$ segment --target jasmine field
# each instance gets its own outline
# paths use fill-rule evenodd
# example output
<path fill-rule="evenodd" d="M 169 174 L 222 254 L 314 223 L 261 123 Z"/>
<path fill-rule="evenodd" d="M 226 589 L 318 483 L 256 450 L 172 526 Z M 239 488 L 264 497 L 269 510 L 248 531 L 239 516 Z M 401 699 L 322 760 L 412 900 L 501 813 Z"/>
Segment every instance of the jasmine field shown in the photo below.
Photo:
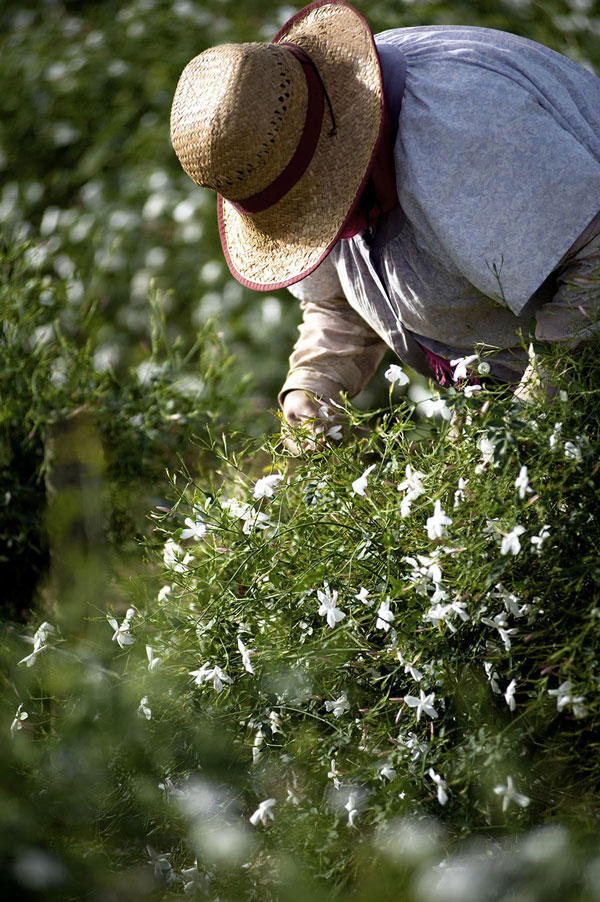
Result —
<path fill-rule="evenodd" d="M 161 898 L 192 891 L 207 899 L 338 897 L 392 899 L 447 899 L 477 878 L 475 899 L 509 898 L 515 886 L 531 880 L 530 898 L 595 899 L 598 711 L 598 364 L 560 356 L 556 398 L 525 405 L 504 390 L 484 389 L 469 398 L 451 389 L 441 400 L 463 425 L 457 438 L 443 417 L 428 422 L 415 415 L 415 404 L 392 385 L 388 408 L 367 412 L 348 407 L 348 435 L 296 460 L 282 450 L 278 433 L 229 448 L 226 436 L 201 441 L 208 470 L 173 469 L 163 502 L 149 507 L 144 563 L 134 579 L 111 575 L 124 607 L 107 591 L 88 599 L 79 620 L 56 603 L 51 620 L 7 634 L 4 656 L 11 687 L 6 708 L 7 766 L 24 770 L 31 793 L 51 787 L 34 805 L 40 828 L 21 826 L 29 843 L 65 870 L 57 887 L 77 886 L 78 876 L 102 862 L 115 886 L 133 886 L 131 898 L 141 897 L 138 868 Z M 75 791 L 95 821 L 77 841 L 88 865 L 71 843 L 79 820 L 62 798 L 61 761 L 77 761 Z M 66 832 L 49 841 L 40 831 L 61 810 Z M 100 791 L 89 788 L 99 766 L 111 776 Z M 550 859 L 561 895 L 545 882 Z M 93 870 L 98 886 L 110 879 Z"/>

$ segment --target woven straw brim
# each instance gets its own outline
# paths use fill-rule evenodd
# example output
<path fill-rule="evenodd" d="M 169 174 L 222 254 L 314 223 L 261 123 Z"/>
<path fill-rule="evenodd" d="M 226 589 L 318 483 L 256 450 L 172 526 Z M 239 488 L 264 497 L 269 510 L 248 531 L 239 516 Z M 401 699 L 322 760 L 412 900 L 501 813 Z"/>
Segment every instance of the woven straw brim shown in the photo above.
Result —
<path fill-rule="evenodd" d="M 307 7 L 289 21 L 275 38 L 275 43 L 288 42 L 298 44 L 308 53 L 318 69 L 332 104 L 337 132 L 330 136 L 331 121 L 326 107 L 319 141 L 313 159 L 301 179 L 278 203 L 253 216 L 241 214 L 225 199 L 218 197 L 219 225 L 224 252 L 231 271 L 241 283 L 257 290 L 272 290 L 293 284 L 313 270 L 327 254 L 335 242 L 364 185 L 377 145 L 382 124 L 383 94 L 380 68 L 372 33 L 364 18 L 352 6 L 339 2 L 321 2 Z"/>

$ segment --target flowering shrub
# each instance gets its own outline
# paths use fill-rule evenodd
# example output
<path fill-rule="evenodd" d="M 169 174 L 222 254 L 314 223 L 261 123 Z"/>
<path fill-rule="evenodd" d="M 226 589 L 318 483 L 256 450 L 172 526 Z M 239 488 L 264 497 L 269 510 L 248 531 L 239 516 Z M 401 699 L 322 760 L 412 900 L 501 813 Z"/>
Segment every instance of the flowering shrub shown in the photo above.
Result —
<path fill-rule="evenodd" d="M 121 606 L 106 592 L 87 601 L 87 629 L 60 614 L 40 626 L 28 645 L 13 635 L 12 696 L 6 723 L 16 761 L 38 761 L 28 779 L 46 784 L 42 822 L 61 804 L 61 758 L 86 750 L 76 778 L 84 781 L 99 762 L 88 746 L 94 736 L 108 767 L 98 791 L 85 787 L 84 800 L 97 822 L 86 841 L 125 881 L 146 861 L 146 877 L 165 897 L 192 890 L 207 898 L 290 898 L 344 887 L 350 898 L 391 898 L 401 879 L 405 899 L 507 898 L 519 881 L 541 881 L 531 898 L 555 898 L 540 874 L 556 853 L 563 860 L 560 898 L 586 898 L 596 860 L 587 845 L 597 828 L 598 771 L 591 751 L 598 740 L 598 443 L 597 363 L 561 359 L 560 389 L 553 401 L 525 406 L 509 394 L 488 387 L 469 397 L 450 390 L 443 399 L 462 426 L 458 438 L 444 418 L 424 424 L 414 417 L 414 401 L 392 397 L 390 408 L 375 415 L 347 408 L 353 434 L 296 461 L 281 450 L 277 435 L 230 450 L 225 437 L 203 442 L 203 457 L 213 456 L 213 468 L 199 475 L 182 468 L 171 475 L 171 501 L 150 511 L 146 572 L 130 589 L 120 584 Z M 52 866 L 64 868 L 62 887 L 74 878 L 73 849 L 53 852 Z M 65 691 L 64 668 L 82 688 L 77 700 Z M 473 895 L 448 895 L 474 882 Z M 572 871 L 572 844 L 577 844 L 579 871 Z M 469 835 L 481 837 L 476 847 L 464 843 Z"/>
<path fill-rule="evenodd" d="M 209 428 L 218 429 L 234 415 L 243 424 L 245 403 L 239 381 L 231 376 L 231 356 L 220 337 L 207 325 L 195 333 L 195 345 L 184 355 L 180 342 L 167 336 L 161 295 L 156 291 L 146 302 L 150 339 L 142 360 L 119 373 L 110 365 L 98 368 L 94 346 L 100 326 L 95 305 L 73 308 L 68 299 L 66 282 L 55 274 L 45 273 L 32 263 L 36 245 L 19 237 L 19 230 L 5 230 L 0 241 L 1 304 L 0 343 L 3 365 L 0 375 L 0 460 L 0 571 L 3 586 L 1 609 L 5 614 L 28 610 L 37 582 L 47 570 L 51 546 L 45 524 L 54 515 L 46 512 L 46 499 L 61 489 L 89 485 L 91 507 L 110 523 L 106 536 L 112 543 L 131 545 L 133 537 L 140 534 L 150 498 L 161 492 L 165 465 L 174 465 L 182 454 L 189 455 L 189 438 Z M 53 524 L 54 540 L 61 530 Z"/>
<path fill-rule="evenodd" d="M 5 898 L 135 900 L 189 896 L 214 902 L 313 900 L 598 902 L 598 828 L 598 464 L 600 367 L 595 356 L 555 359 L 559 392 L 551 402 L 526 406 L 487 385 L 434 394 L 389 360 L 372 384 L 375 412 L 349 408 L 351 435 L 331 416 L 324 445 L 297 462 L 282 450 L 268 409 L 282 380 L 299 313 L 285 293 L 258 297 L 229 279 L 218 243 L 214 199 L 184 176 L 168 142 L 168 114 L 174 86 L 184 63 L 210 43 L 270 39 L 293 9 L 256 0 L 141 0 L 80 4 L 51 0 L 30 4 L 6 0 L 1 10 L 0 222 L 1 226 L 0 567 L 4 618 L 0 630 L 0 870 Z M 364 10 L 375 29 L 444 22 L 499 27 L 535 38 L 598 71 L 598 17 L 587 0 L 436 3 L 383 1 Z M 452 360 L 457 377 L 485 372 L 486 360 Z"/>

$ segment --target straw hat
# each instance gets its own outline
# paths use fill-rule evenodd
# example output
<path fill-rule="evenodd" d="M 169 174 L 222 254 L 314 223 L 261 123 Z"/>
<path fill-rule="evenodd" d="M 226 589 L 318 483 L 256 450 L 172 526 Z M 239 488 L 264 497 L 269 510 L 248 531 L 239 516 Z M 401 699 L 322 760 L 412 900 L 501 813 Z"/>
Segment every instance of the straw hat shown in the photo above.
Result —
<path fill-rule="evenodd" d="M 283 287 L 302 279 L 322 261 L 337 239 L 366 182 L 382 129 L 383 93 L 380 68 L 372 33 L 362 14 L 343 0 L 317 0 L 293 16 L 270 43 L 225 44 L 205 51 L 188 63 L 178 82 L 171 113 L 171 141 L 185 171 L 199 185 L 214 189 L 218 194 L 218 217 L 222 245 L 231 273 L 245 286 L 264 291 Z"/>

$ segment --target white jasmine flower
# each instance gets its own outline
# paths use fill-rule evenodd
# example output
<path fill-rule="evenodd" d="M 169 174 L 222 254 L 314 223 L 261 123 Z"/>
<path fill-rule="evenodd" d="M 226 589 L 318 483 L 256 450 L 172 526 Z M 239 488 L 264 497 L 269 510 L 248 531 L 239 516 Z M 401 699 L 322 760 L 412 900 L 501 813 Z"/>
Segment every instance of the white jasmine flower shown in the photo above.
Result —
<path fill-rule="evenodd" d="M 114 632 L 112 637 L 112 641 L 116 641 L 120 648 L 123 649 L 135 643 L 136 640 L 130 631 L 131 620 L 136 612 L 131 608 L 126 611 L 126 616 L 120 626 L 114 618 L 107 617 L 108 621 Z"/>
<path fill-rule="evenodd" d="M 562 422 L 556 422 L 553 427 L 553 431 L 549 438 L 549 449 L 554 450 L 557 444 L 560 435 L 562 431 Z"/>
<path fill-rule="evenodd" d="M 537 554 L 541 553 L 542 546 L 543 544 L 549 536 L 550 532 L 550 524 L 545 524 L 540 531 L 539 535 L 530 537 L 530 541 L 534 548 L 534 549 Z"/>
<path fill-rule="evenodd" d="M 349 826 L 354 827 L 356 826 L 356 821 L 358 817 L 358 813 L 356 794 L 353 792 L 349 792 L 348 800 L 344 807 L 348 812 L 348 822 Z"/>
<path fill-rule="evenodd" d="M 182 529 L 181 534 L 181 540 L 193 539 L 197 541 L 204 537 L 206 535 L 207 529 L 206 525 L 198 515 L 195 520 L 189 517 L 185 518 L 185 524 L 186 528 Z"/>
<path fill-rule="evenodd" d="M 436 549 L 431 556 L 417 555 L 416 558 L 410 557 L 403 558 L 411 567 L 413 571 L 412 578 L 422 577 L 426 580 L 431 580 L 435 587 L 441 583 L 442 575 L 441 567 L 436 559 L 440 549 Z M 426 594 L 426 586 L 416 587 L 419 592 L 421 588 L 425 588 L 425 593 L 421 592 L 421 594 Z"/>
<path fill-rule="evenodd" d="M 358 819 L 358 813 L 359 815 L 358 809 L 350 809 L 348 815 L 348 825 L 354 828 L 356 827 L 356 823 Z"/>
<path fill-rule="evenodd" d="M 405 518 L 410 515 L 412 502 L 425 492 L 425 490 L 421 481 L 426 475 L 419 471 L 413 471 L 408 463 L 405 468 L 405 478 L 397 487 L 399 491 L 406 491 L 401 503 L 400 512 L 401 517 Z"/>
<path fill-rule="evenodd" d="M 335 589 L 332 593 L 326 584 L 323 590 L 317 590 L 317 595 L 318 599 L 321 603 L 318 612 L 319 615 L 326 617 L 329 627 L 332 628 L 339 622 L 345 618 L 346 614 L 338 609 L 337 604 L 338 593 Z"/>
<path fill-rule="evenodd" d="M 579 462 L 582 460 L 582 456 L 581 449 L 577 445 L 570 441 L 564 442 L 564 449 L 565 457 L 570 460 L 577 462 Z"/>
<path fill-rule="evenodd" d="M 419 698 L 409 695 L 404 696 L 405 703 L 410 707 L 416 708 L 416 718 L 419 722 L 422 711 L 426 713 L 430 718 L 434 719 L 438 717 L 438 713 L 433 706 L 433 702 L 435 701 L 435 693 L 426 694 L 421 688 Z"/>
<path fill-rule="evenodd" d="M 273 798 L 270 798 L 261 802 L 255 812 L 251 815 L 249 819 L 252 825 L 256 826 L 261 822 L 265 827 L 269 821 L 274 821 L 275 818 L 272 810 L 277 801 Z"/>
<path fill-rule="evenodd" d="M 440 621 L 445 622 L 453 634 L 458 630 L 449 619 L 450 614 L 458 614 L 461 620 L 467 621 L 471 618 L 465 609 L 467 603 L 455 600 L 446 605 L 439 604 L 432 604 L 427 613 L 423 615 L 423 619 L 431 622 L 438 626 Z M 443 600 L 448 594 L 438 587 L 431 600 L 434 601 L 438 597 Z"/>
<path fill-rule="evenodd" d="M 505 618 L 504 614 L 501 613 L 496 615 L 493 619 L 482 617 L 480 621 L 487 625 L 496 629 L 497 629 L 507 651 L 511 648 L 511 636 L 516 635 L 519 631 L 515 628 L 508 628 L 508 622 Z"/>
<path fill-rule="evenodd" d="M 250 658 L 251 651 L 247 650 L 241 638 L 238 635 L 237 642 L 238 648 L 242 657 L 243 666 L 248 673 L 254 674 L 255 672 L 251 663 Z"/>
<path fill-rule="evenodd" d="M 253 496 L 256 500 L 264 497 L 271 498 L 274 494 L 275 488 L 278 482 L 282 480 L 283 477 L 279 474 L 271 474 L 257 480 L 254 486 L 253 492 Z"/>
<path fill-rule="evenodd" d="M 166 567 L 171 570 L 181 573 L 185 572 L 187 566 L 191 560 L 191 555 L 183 550 L 179 544 L 170 538 L 165 544 L 163 550 L 163 560 Z"/>
<path fill-rule="evenodd" d="M 372 606 L 374 602 L 372 601 L 368 601 L 370 594 L 368 590 L 364 587 L 361 587 L 360 591 L 354 596 L 355 599 L 361 602 L 367 606 Z"/>
<path fill-rule="evenodd" d="M 391 781 L 395 778 L 397 774 L 396 770 L 390 764 L 385 764 L 379 768 L 378 773 L 379 778 L 382 780 L 387 779 L 385 780 Z"/>
<path fill-rule="evenodd" d="M 415 491 L 419 495 L 424 493 L 425 489 L 422 483 L 422 479 L 426 478 L 426 474 L 419 471 L 413 471 L 409 463 L 405 467 L 405 479 L 396 487 L 400 491 Z"/>
<path fill-rule="evenodd" d="M 482 456 L 482 463 L 474 469 L 477 474 L 484 471 L 486 464 L 487 464 L 493 461 L 495 450 L 495 444 L 486 436 L 482 436 L 477 443 Z"/>
<path fill-rule="evenodd" d="M 519 498 L 523 500 L 527 493 L 531 493 L 533 491 L 529 483 L 528 472 L 528 466 L 522 466 L 514 483 L 514 487 L 517 489 Z"/>
<path fill-rule="evenodd" d="M 337 424 L 332 426 L 325 432 L 325 436 L 335 441 L 341 441 L 343 437 L 343 431 L 341 425 Z"/>
<path fill-rule="evenodd" d="M 447 591 L 439 584 L 433 583 L 435 592 L 431 595 L 430 600 L 431 604 L 434 605 L 446 601 L 448 597 Z"/>
<path fill-rule="evenodd" d="M 223 510 L 231 517 L 235 519 L 240 519 L 244 521 L 243 532 L 247 535 L 251 534 L 255 528 L 263 530 L 273 526 L 266 514 L 260 511 L 256 511 L 251 505 L 246 502 L 231 498 L 227 499 L 223 499 L 220 503 Z"/>
<path fill-rule="evenodd" d="M 495 591 L 493 596 L 502 600 L 507 612 L 512 614 L 517 617 L 522 616 L 522 610 L 519 604 L 519 598 L 512 593 L 508 592 L 502 584 L 498 583 L 495 587 Z"/>
<path fill-rule="evenodd" d="M 148 720 L 150 720 L 152 716 L 152 712 L 149 706 L 148 702 L 148 698 L 149 697 L 145 696 L 141 698 L 137 711 L 137 713 L 144 717 Z"/>
<path fill-rule="evenodd" d="M 262 748 L 264 744 L 264 735 L 260 726 L 256 733 L 254 738 L 252 750 L 252 754 L 253 764 L 257 764 L 260 759 L 262 755 Z"/>
<path fill-rule="evenodd" d="M 38 628 L 35 633 L 33 638 L 34 650 L 39 649 L 41 646 L 46 645 L 48 637 L 56 634 L 56 629 L 51 623 L 44 621 Z"/>
<path fill-rule="evenodd" d="M 217 694 L 221 692 L 223 688 L 223 683 L 233 684 L 232 678 L 228 675 L 217 665 L 211 667 L 211 664 L 203 664 L 200 669 L 190 672 L 189 675 L 194 677 L 194 681 L 196 685 L 200 686 L 208 682 L 212 682 L 213 687 Z"/>
<path fill-rule="evenodd" d="M 476 393 L 482 390 L 482 386 L 478 384 L 474 384 L 470 385 L 466 385 L 463 390 L 463 394 L 468 398 L 472 397 Z"/>
<path fill-rule="evenodd" d="M 172 799 L 182 799 L 186 797 L 185 791 L 175 786 L 170 778 L 168 776 L 163 783 L 158 783 L 158 788 L 162 791 L 164 800 L 168 802 Z"/>
<path fill-rule="evenodd" d="M 430 607 L 427 613 L 423 615 L 423 619 L 431 622 L 438 626 L 440 621 L 444 621 L 452 632 L 456 632 L 456 628 L 448 618 L 452 613 L 456 613 L 464 621 L 471 619 L 465 609 L 467 603 L 456 600 L 447 605 L 434 604 Z M 443 599 L 448 595 L 442 590 L 438 589 L 431 600 L 433 601 L 436 595 Z"/>
<path fill-rule="evenodd" d="M 403 739 L 400 735 L 398 738 L 398 743 L 406 748 L 410 753 L 411 761 L 416 761 L 426 753 L 428 746 L 427 742 L 420 741 L 414 732 L 409 732 L 407 738 Z"/>
<path fill-rule="evenodd" d="M 494 670 L 491 662 L 484 662 L 483 666 L 493 692 L 496 694 L 501 694 L 501 690 L 499 682 L 498 683 L 499 678 L 498 673 Z"/>
<path fill-rule="evenodd" d="M 471 355 L 450 360 L 450 365 L 455 368 L 453 375 L 453 381 L 457 382 L 468 378 L 468 372 L 467 367 L 478 359 L 478 355 L 476 354 Z"/>
<path fill-rule="evenodd" d="M 247 502 L 232 498 L 225 499 L 222 499 L 220 503 L 222 509 L 232 518 L 244 518 L 251 508 L 251 507 Z"/>
<path fill-rule="evenodd" d="M 433 604 L 423 616 L 423 620 L 433 623 L 437 627 L 441 621 L 445 622 L 450 610 L 450 607 L 442 604 Z M 453 632 L 455 630 L 450 623 L 447 624 Z"/>
<path fill-rule="evenodd" d="M 525 531 L 524 527 L 518 524 L 503 537 L 501 544 L 500 551 L 501 556 L 511 554 L 516 556 L 521 551 L 521 545 L 519 538 Z"/>
<path fill-rule="evenodd" d="M 298 795 L 295 790 L 290 787 L 286 787 L 286 801 L 294 805 L 294 806 L 298 806 L 301 800 L 301 796 Z"/>
<path fill-rule="evenodd" d="M 354 493 L 360 495 L 365 496 L 366 492 L 368 475 L 374 470 L 376 465 L 374 464 L 365 469 L 361 476 L 352 482 L 352 489 Z"/>
<path fill-rule="evenodd" d="M 314 631 L 312 626 L 305 621 L 303 620 L 298 622 L 299 627 L 302 629 L 305 636 L 312 636 Z"/>
<path fill-rule="evenodd" d="M 463 622 L 469 621 L 470 617 L 466 610 L 466 603 L 455 599 L 451 602 L 449 606 L 451 611 L 457 614 Z"/>
<path fill-rule="evenodd" d="M 585 700 L 585 696 L 574 696 L 571 691 L 573 687 L 573 682 L 566 680 L 556 690 L 548 690 L 548 694 L 556 698 L 557 711 L 562 711 L 565 707 L 572 706 L 574 715 L 579 718 L 585 716 L 586 711 L 582 704 Z"/>
<path fill-rule="evenodd" d="M 397 658 L 400 664 L 404 666 L 404 672 L 412 677 L 415 681 L 419 682 L 422 678 L 423 674 L 411 663 L 405 661 L 401 652 L 397 650 Z"/>
<path fill-rule="evenodd" d="M 172 591 L 172 587 L 168 585 L 164 585 L 160 590 L 157 596 L 158 603 L 160 603 L 166 599 L 170 595 Z"/>
<path fill-rule="evenodd" d="M 350 704 L 345 693 L 343 693 L 340 697 L 333 701 L 329 700 L 325 700 L 325 707 L 328 712 L 332 712 L 335 717 L 337 718 L 350 709 Z"/>
<path fill-rule="evenodd" d="M 516 692 L 516 680 L 512 679 L 504 693 L 504 697 L 508 706 L 511 712 L 516 709 L 515 690 Z"/>
<path fill-rule="evenodd" d="M 326 437 L 333 439 L 335 441 L 340 441 L 343 436 L 342 426 L 334 423 L 335 415 L 331 412 L 330 408 L 325 405 L 321 405 L 318 410 L 318 416 L 320 420 L 324 421 L 325 425 L 331 424 L 325 433 Z M 335 406 L 342 410 L 344 409 L 341 405 L 335 404 Z M 322 431 L 324 427 L 319 426 L 317 431 Z M 331 403 L 334 404 L 333 400 L 329 399 Z"/>
<path fill-rule="evenodd" d="M 416 490 L 409 490 L 404 496 L 401 501 L 400 510 L 400 514 L 402 518 L 407 518 L 411 513 L 412 505 L 413 501 L 417 499 L 420 493 L 416 492 Z"/>
<path fill-rule="evenodd" d="M 205 887 L 206 879 L 199 870 L 196 862 L 195 866 L 191 868 L 185 868 L 181 870 L 181 874 L 183 881 L 183 885 L 184 893 L 194 894 L 199 890 Z"/>
<path fill-rule="evenodd" d="M 29 667 L 33 666 L 39 654 L 48 648 L 47 640 L 50 635 L 55 635 L 56 631 L 55 627 L 45 620 L 37 630 L 34 635 L 32 640 L 27 640 L 33 642 L 33 649 L 31 653 L 25 657 L 19 660 L 18 664 L 25 664 Z"/>
<path fill-rule="evenodd" d="M 336 767 L 336 760 L 331 758 L 330 763 L 330 769 L 327 775 L 327 777 L 333 781 L 334 787 L 338 791 L 340 788 L 339 774 Z"/>
<path fill-rule="evenodd" d="M 435 772 L 433 768 L 430 768 L 428 772 L 429 775 L 436 785 L 438 802 L 442 805 L 446 805 L 448 800 L 447 785 L 446 781 L 441 776 Z"/>
<path fill-rule="evenodd" d="M 464 477 L 459 477 L 457 489 L 454 493 L 454 509 L 457 509 L 462 501 L 464 500 L 465 495 L 464 490 L 469 480 L 462 478 Z"/>
<path fill-rule="evenodd" d="M 444 511 L 441 506 L 441 502 L 439 499 L 434 502 L 434 514 L 428 518 L 426 522 L 426 529 L 430 540 L 434 540 L 442 537 L 445 531 L 446 526 L 451 525 L 453 521 Z"/>
<path fill-rule="evenodd" d="M 159 854 L 149 845 L 146 846 L 150 859 L 150 864 L 152 864 L 154 868 L 154 873 L 155 877 L 162 881 L 169 883 L 173 882 L 173 870 L 168 858 L 169 853 Z"/>
<path fill-rule="evenodd" d="M 393 613 L 390 609 L 389 604 L 389 598 L 381 603 L 377 612 L 377 618 L 375 628 L 384 630 L 386 632 L 388 631 L 395 618 Z"/>
<path fill-rule="evenodd" d="M 272 734 L 279 734 L 283 735 L 283 731 L 281 728 L 281 721 L 280 716 L 278 712 L 274 710 L 269 712 L 269 724 Z"/>
<path fill-rule="evenodd" d="M 391 364 L 385 372 L 384 375 L 385 379 L 391 383 L 392 385 L 397 384 L 401 386 L 408 384 L 410 380 L 401 367 L 395 364 Z"/>
<path fill-rule="evenodd" d="M 10 728 L 11 736 L 17 731 L 23 729 L 23 722 L 29 717 L 28 712 L 23 710 L 23 704 L 20 704 L 17 709 L 15 716 L 11 724 Z"/>
<path fill-rule="evenodd" d="M 38 648 L 33 650 L 30 654 L 24 657 L 18 661 L 18 664 L 25 664 L 29 667 L 32 667 L 35 663 L 39 655 L 50 646 L 46 645 L 43 645 Z"/>
<path fill-rule="evenodd" d="M 265 512 L 257 511 L 251 508 L 246 512 L 242 518 L 244 521 L 244 525 L 242 530 L 246 535 L 250 535 L 254 529 L 264 530 L 273 526 Z"/>
<path fill-rule="evenodd" d="M 422 493 L 416 489 L 408 490 L 401 501 L 400 510 L 400 514 L 403 519 L 410 516 L 413 501 L 415 501 Z"/>
<path fill-rule="evenodd" d="M 510 803 L 510 801 L 524 808 L 530 804 L 530 799 L 526 796 L 520 793 L 515 790 L 513 778 L 508 775 L 506 785 L 499 785 L 494 788 L 495 794 L 502 796 L 502 810 L 506 811 Z"/>
<path fill-rule="evenodd" d="M 148 661 L 148 670 L 152 670 L 159 666 L 162 659 L 159 657 L 155 657 L 153 648 L 150 645 L 146 644 L 145 648 Z"/>

